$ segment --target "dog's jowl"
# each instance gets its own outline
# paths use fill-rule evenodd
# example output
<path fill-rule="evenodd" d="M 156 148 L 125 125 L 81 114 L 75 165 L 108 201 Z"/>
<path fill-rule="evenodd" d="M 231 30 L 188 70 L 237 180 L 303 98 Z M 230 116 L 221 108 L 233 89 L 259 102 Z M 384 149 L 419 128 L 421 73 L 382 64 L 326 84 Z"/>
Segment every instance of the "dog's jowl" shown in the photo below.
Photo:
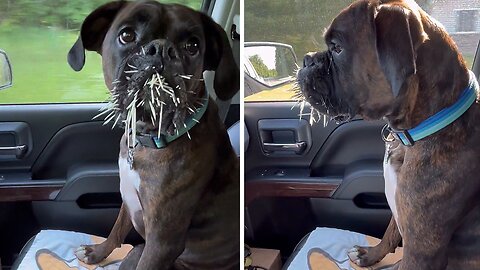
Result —
<path fill-rule="evenodd" d="M 405 270 L 480 269 L 480 117 L 479 90 L 476 76 L 467 67 L 455 44 L 442 25 L 428 15 L 412 0 L 359 0 L 343 10 L 331 23 L 324 35 L 328 50 L 309 54 L 304 58 L 303 68 L 297 73 L 302 95 L 318 112 L 326 114 L 340 122 L 349 120 L 358 114 L 365 119 L 384 119 L 387 124 L 383 130 L 386 147 L 384 167 L 386 193 L 393 217 L 381 243 L 374 247 L 355 247 L 349 253 L 350 260 L 361 266 L 371 266 L 382 259 L 403 241 L 403 259 L 391 269 Z"/>
<path fill-rule="evenodd" d="M 109 3 L 93 11 L 83 22 L 80 36 L 68 54 L 68 62 L 75 71 L 81 70 L 85 62 L 85 50 L 98 52 L 102 57 L 105 82 L 111 94 L 111 101 L 98 117 L 103 117 L 107 123 L 124 127 L 125 133 L 120 143 L 119 163 L 120 187 L 123 203 L 116 222 L 107 240 L 99 245 L 83 246 L 76 251 L 77 258 L 88 264 L 97 263 L 105 258 L 123 242 L 132 227 L 145 239 L 145 243 L 134 248 L 122 263 L 121 269 L 239 269 L 239 225 L 240 221 L 239 190 L 239 161 L 230 143 L 225 127 L 219 117 L 215 103 L 210 99 L 203 80 L 203 72 L 207 70 L 215 71 L 214 88 L 217 96 L 224 100 L 230 99 L 239 89 L 239 70 L 234 60 L 227 36 L 221 27 L 206 15 L 183 6 L 162 4 L 154 1 L 129 2 L 119 1 Z"/>

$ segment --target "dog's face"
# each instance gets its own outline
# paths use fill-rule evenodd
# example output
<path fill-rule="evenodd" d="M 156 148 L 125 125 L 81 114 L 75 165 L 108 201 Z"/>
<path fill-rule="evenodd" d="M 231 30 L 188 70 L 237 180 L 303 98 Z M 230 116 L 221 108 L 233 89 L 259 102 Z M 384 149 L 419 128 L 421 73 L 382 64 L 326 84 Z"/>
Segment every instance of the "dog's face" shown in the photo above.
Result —
<path fill-rule="evenodd" d="M 304 59 L 303 68 L 298 72 L 297 77 L 301 91 L 306 100 L 321 113 L 331 116 L 339 122 L 348 121 L 357 114 L 367 119 L 378 119 L 389 114 L 395 99 L 404 93 L 410 77 L 415 74 L 415 64 L 416 50 L 427 38 L 422 26 L 420 18 L 419 7 L 412 1 L 396 1 L 362 0 L 354 3 L 339 14 L 333 21 L 324 34 L 325 43 L 328 47 L 328 51 L 307 54 Z"/>
<path fill-rule="evenodd" d="M 127 120 L 132 117 L 143 122 L 151 129 L 161 128 L 162 133 L 173 134 L 201 104 L 205 89 L 203 78 L 203 70 L 215 70 L 214 87 L 218 97 L 222 99 L 230 99 L 239 90 L 239 72 L 234 60 L 227 37 L 222 28 L 205 15 L 184 6 L 161 4 L 155 1 L 126 2 L 120 1 L 107 4 L 92 12 L 83 23 L 80 37 L 69 53 L 69 62 L 73 69 L 80 70 L 85 62 L 84 49 L 96 51 L 102 55 L 103 67 L 105 81 L 112 94 L 113 109 L 119 112 L 114 115 Z M 130 109 L 136 107 L 134 111 Z"/>

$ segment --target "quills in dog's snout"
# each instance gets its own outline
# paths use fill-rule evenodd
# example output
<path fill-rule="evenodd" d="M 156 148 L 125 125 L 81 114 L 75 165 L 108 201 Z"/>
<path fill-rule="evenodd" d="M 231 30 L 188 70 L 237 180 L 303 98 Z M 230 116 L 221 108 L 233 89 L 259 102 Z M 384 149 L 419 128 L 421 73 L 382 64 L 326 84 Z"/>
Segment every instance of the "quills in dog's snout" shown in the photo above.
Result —
<path fill-rule="evenodd" d="M 300 120 L 301 120 L 303 116 L 309 116 L 309 123 L 311 126 L 315 123 L 316 123 L 320 122 L 323 118 L 323 126 L 325 127 L 329 124 L 327 123 L 333 119 L 330 116 L 323 114 L 312 106 L 311 104 L 310 107 L 310 112 L 308 113 L 303 113 L 305 106 L 308 102 L 298 86 L 298 83 L 295 83 L 292 89 L 290 90 L 294 92 L 294 95 L 291 97 L 297 102 L 292 106 L 291 110 L 293 110 L 298 104 L 300 108 L 299 119 Z"/>
<path fill-rule="evenodd" d="M 189 80 L 193 80 L 204 81 L 204 79 L 200 78 L 193 78 L 193 75 L 184 75 L 178 74 L 177 76 L 181 78 Z"/>
<path fill-rule="evenodd" d="M 134 97 L 131 102 L 127 107 L 127 116 L 125 130 L 128 142 L 135 143 L 137 130 L 136 129 L 136 123 L 138 120 L 136 116 L 136 110 L 139 105 L 147 104 L 147 107 L 150 111 L 150 115 L 152 124 L 156 123 L 158 118 L 158 128 L 157 137 L 160 138 L 162 126 L 163 112 L 163 107 L 166 103 L 161 100 L 161 92 L 165 93 L 172 98 L 173 102 L 179 100 L 175 95 L 175 91 L 165 80 L 165 78 L 158 73 L 154 73 L 151 78 L 144 83 L 144 87 L 148 87 L 150 89 L 144 89 L 151 95 L 144 95 L 143 99 L 137 105 L 139 89 L 134 94 L 133 90 L 128 92 L 129 96 L 134 95 Z M 178 107 L 178 102 L 174 102 L 174 106 Z M 160 114 L 157 116 L 157 108 Z"/>
<path fill-rule="evenodd" d="M 118 80 L 112 82 L 113 88 L 108 102 L 93 119 L 105 116 L 103 126 L 113 122 L 112 130 L 121 120 L 122 116 L 126 118 L 122 121 L 125 126 L 125 133 L 128 147 L 133 147 L 136 141 L 137 127 L 137 109 L 141 107 L 150 114 L 150 119 L 153 125 L 158 124 L 157 138 L 160 138 L 161 134 L 164 110 L 166 105 L 165 98 L 171 99 L 173 106 L 180 108 L 181 99 L 175 94 L 176 90 L 181 90 L 180 85 L 173 87 L 168 84 L 163 76 L 158 73 L 154 73 L 151 77 L 145 81 L 142 88 L 129 88 L 122 92 L 118 92 L 117 85 L 121 82 Z M 199 110 L 195 105 L 187 103 L 186 109 L 192 116 Z M 178 74 L 176 76 L 186 80 L 194 80 L 203 81 L 203 79 L 195 78 L 192 75 Z M 138 68 L 132 64 L 127 64 L 130 69 L 123 72 L 126 74 L 131 74 L 139 72 Z M 179 123 L 173 122 L 173 132 L 179 135 L 178 124 L 182 125 L 186 130 L 187 126 L 185 123 Z M 125 105 L 124 113 L 119 107 L 125 100 L 129 100 L 129 103 Z M 203 103 L 198 101 L 204 98 L 199 98 L 193 103 L 203 106 Z M 186 91 L 190 94 L 197 94 L 193 91 Z M 191 139 L 190 133 L 186 131 L 188 138 Z M 199 123 L 198 119 L 191 118 L 197 123 Z M 139 92 L 143 89 L 143 94 Z M 126 76 L 127 80 L 131 78 Z M 121 94 L 123 98 L 120 99 Z"/>
<path fill-rule="evenodd" d="M 117 124 L 120 117 L 118 105 L 118 94 L 115 94 L 111 95 L 108 101 L 105 106 L 100 109 L 98 114 L 93 117 L 92 120 L 94 120 L 98 118 L 103 115 L 106 115 L 104 119 L 104 121 L 103 125 L 107 125 L 110 121 L 116 118 L 114 122 L 114 126 Z M 116 88 L 115 86 L 111 92 L 115 92 Z M 118 82 L 112 82 L 112 84 L 116 84 Z"/>

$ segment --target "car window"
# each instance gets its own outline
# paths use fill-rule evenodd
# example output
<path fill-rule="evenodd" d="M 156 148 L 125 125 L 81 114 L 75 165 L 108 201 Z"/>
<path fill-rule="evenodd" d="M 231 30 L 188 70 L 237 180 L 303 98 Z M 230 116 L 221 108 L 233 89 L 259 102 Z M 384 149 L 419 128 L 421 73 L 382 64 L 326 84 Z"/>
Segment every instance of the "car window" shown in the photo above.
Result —
<path fill-rule="evenodd" d="M 96 52 L 86 52 L 86 66 L 79 72 L 72 71 L 66 60 L 68 52 L 78 37 L 80 26 L 86 16 L 97 7 L 109 1 L 105 0 L 87 0 L 81 1 L 59 0 L 42 1 L 30 0 L 1 0 L 0 5 L 0 48 L 7 53 L 13 69 L 13 86 L 5 90 L 0 90 L 0 104 L 62 103 L 96 102 L 105 101 L 108 95 L 107 89 L 104 83 L 101 65 L 101 58 Z M 175 2 L 189 6 L 195 9 L 200 9 L 202 0 L 186 0 L 166 1 L 162 0 L 161 3 Z"/>
<path fill-rule="evenodd" d="M 265 66 L 268 67 L 268 62 L 276 61 L 271 53 L 249 44 L 280 43 L 292 47 L 292 57 L 296 57 L 298 66 L 306 53 L 327 49 L 322 37 L 324 30 L 341 10 L 353 2 L 352 0 L 325 0 L 321 1 L 313 0 L 296 1 L 292 0 L 258 0 L 254 1 L 245 1 L 245 53 L 251 51 L 256 52 L 244 56 L 245 70 L 245 101 L 249 102 L 268 101 L 292 101 L 294 94 L 291 90 L 294 86 L 294 78 L 289 75 L 274 78 L 278 81 L 284 79 L 283 83 L 269 85 L 264 82 L 270 79 L 273 71 L 268 69 L 269 73 L 265 73 Z M 417 0 L 416 2 L 427 12 L 443 24 L 458 46 L 468 66 L 472 66 L 480 35 L 480 0 Z M 297 67 L 292 67 L 291 74 L 295 73 Z M 260 73 L 254 66 L 261 69 Z M 270 64 L 272 70 L 275 64 Z"/>

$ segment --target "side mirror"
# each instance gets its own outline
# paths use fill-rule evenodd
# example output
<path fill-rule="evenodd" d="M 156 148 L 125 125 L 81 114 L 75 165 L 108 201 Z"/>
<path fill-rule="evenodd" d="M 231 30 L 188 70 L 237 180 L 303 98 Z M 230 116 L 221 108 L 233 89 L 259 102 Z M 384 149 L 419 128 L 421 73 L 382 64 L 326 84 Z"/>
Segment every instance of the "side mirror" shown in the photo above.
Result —
<path fill-rule="evenodd" d="M 244 47 L 245 60 L 244 63 L 246 75 L 267 88 L 274 88 L 286 83 L 292 82 L 295 78 L 296 69 L 298 69 L 296 56 L 293 50 L 292 46 L 286 44 L 270 42 L 245 42 Z"/>
<path fill-rule="evenodd" d="M 12 86 L 12 71 L 10 63 L 6 53 L 2 50 L 0 48 L 0 90 L 7 88 L 11 86 Z"/>

